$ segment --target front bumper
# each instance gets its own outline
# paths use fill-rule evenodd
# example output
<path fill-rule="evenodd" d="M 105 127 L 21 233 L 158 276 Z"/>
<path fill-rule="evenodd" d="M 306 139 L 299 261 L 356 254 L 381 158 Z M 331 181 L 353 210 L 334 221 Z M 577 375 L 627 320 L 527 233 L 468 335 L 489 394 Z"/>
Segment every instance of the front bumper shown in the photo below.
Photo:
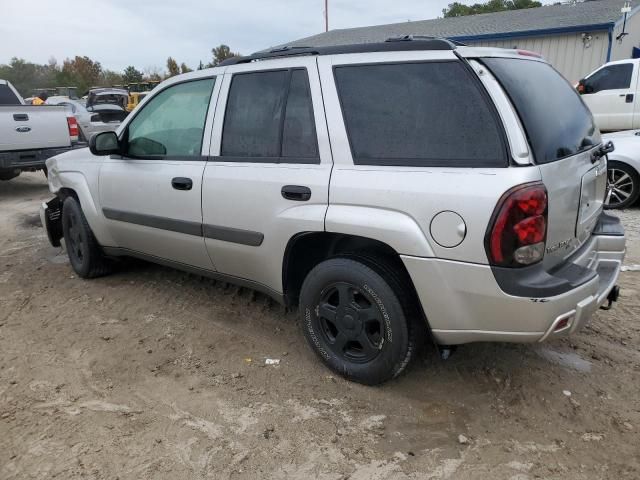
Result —
<path fill-rule="evenodd" d="M 451 345 L 480 341 L 535 342 L 578 331 L 586 324 L 597 309 L 606 302 L 609 294 L 615 287 L 625 253 L 625 235 L 618 219 L 604 214 L 602 220 L 587 243 L 561 267 L 549 273 L 552 283 L 562 286 L 559 294 L 549 294 L 548 282 L 527 283 L 526 295 L 515 295 L 507 292 L 502 288 L 490 266 L 438 259 L 403 256 L 403 261 L 410 274 L 434 336 L 439 343 Z M 561 276 L 554 278 L 554 272 Z"/>

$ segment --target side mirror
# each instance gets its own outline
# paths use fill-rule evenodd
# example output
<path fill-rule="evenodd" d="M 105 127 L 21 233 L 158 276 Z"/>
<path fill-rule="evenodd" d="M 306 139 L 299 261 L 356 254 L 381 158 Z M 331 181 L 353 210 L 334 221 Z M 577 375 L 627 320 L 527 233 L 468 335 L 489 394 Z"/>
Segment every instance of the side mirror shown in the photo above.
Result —
<path fill-rule="evenodd" d="M 94 135 L 90 138 L 89 145 L 90 150 L 93 155 L 102 156 L 120 153 L 120 147 L 118 138 L 115 132 L 111 131 L 101 132 Z"/>
<path fill-rule="evenodd" d="M 585 80 L 586 79 L 582 79 L 578 82 L 577 89 L 578 93 L 581 95 L 585 93 L 586 93 Z"/>

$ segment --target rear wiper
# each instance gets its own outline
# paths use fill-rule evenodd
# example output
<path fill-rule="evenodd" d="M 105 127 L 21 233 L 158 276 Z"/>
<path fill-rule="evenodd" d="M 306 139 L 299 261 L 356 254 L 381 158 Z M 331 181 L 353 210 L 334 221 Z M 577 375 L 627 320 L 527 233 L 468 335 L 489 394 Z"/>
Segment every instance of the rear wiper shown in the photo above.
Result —
<path fill-rule="evenodd" d="M 594 163 L 604 156 L 614 151 L 615 147 L 612 141 L 608 141 L 607 143 L 603 144 L 596 150 L 592 154 L 591 158 L 591 162 Z"/>

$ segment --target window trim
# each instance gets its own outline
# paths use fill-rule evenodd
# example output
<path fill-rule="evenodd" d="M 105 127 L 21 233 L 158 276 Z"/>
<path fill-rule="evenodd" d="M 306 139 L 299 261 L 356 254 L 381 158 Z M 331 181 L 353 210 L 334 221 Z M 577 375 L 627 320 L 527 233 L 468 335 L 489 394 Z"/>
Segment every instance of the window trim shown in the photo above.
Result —
<path fill-rule="evenodd" d="M 202 151 L 199 155 L 147 155 L 141 156 L 131 155 L 128 153 L 129 137 L 129 128 L 131 124 L 142 111 L 159 95 L 170 88 L 189 83 L 205 80 L 214 80 L 209 98 L 209 102 L 205 113 L 203 131 L 200 144 L 201 148 L 204 143 L 206 124 L 214 93 L 216 84 L 220 75 L 208 75 L 172 83 L 155 92 L 148 102 L 134 115 L 127 121 L 126 125 L 121 134 L 119 142 L 127 149 L 120 153 L 121 158 L 135 160 L 152 160 L 159 161 L 163 160 L 180 161 L 208 161 L 209 155 L 202 155 Z"/>
<path fill-rule="evenodd" d="M 333 79 L 340 106 L 343 122 L 349 145 L 353 166 L 382 166 L 420 168 L 442 167 L 463 168 L 506 168 L 512 165 L 517 165 L 512 158 L 504 125 L 498 111 L 489 94 L 471 66 L 465 60 L 457 59 L 434 59 L 430 60 L 419 60 L 338 64 L 332 66 Z M 491 165 L 472 159 L 450 159 L 445 161 L 437 159 L 426 159 L 412 158 L 408 159 L 396 158 L 374 158 L 356 157 L 353 146 L 351 134 L 345 114 L 342 96 L 336 75 L 336 70 L 343 67 L 360 67 L 386 65 L 405 65 L 426 64 L 430 63 L 460 63 L 469 76 L 471 81 L 487 105 L 488 109 L 498 128 L 498 133 L 504 163 L 500 165 Z"/>
<path fill-rule="evenodd" d="M 210 161 L 221 162 L 244 163 L 281 164 L 289 164 L 318 165 L 321 163 L 319 142 L 317 133 L 315 112 L 313 104 L 313 96 L 308 68 L 305 66 L 294 66 L 296 67 L 278 68 L 260 70 L 240 71 L 231 74 L 231 79 L 229 83 L 222 122 L 222 130 L 220 138 L 220 155 L 210 157 Z M 249 156 L 223 155 L 222 153 L 224 142 L 224 131 L 226 126 L 230 95 L 234 80 L 236 76 L 272 72 L 287 72 L 286 88 L 285 88 L 279 128 L 279 156 Z M 306 76 L 306 81 L 308 89 L 310 102 L 309 103 L 317 156 L 311 157 L 296 157 L 298 156 L 286 157 L 282 156 L 284 132 L 284 128 L 286 117 L 286 111 L 288 103 L 293 71 L 303 71 Z"/>

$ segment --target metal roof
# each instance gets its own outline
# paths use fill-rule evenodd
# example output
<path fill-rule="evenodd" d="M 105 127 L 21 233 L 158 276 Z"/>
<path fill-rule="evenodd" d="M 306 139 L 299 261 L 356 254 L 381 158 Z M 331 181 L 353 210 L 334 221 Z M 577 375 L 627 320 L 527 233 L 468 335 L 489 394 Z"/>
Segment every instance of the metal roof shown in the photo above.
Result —
<path fill-rule="evenodd" d="M 339 29 L 297 40 L 286 44 L 290 46 L 324 47 L 351 44 L 381 42 L 388 38 L 409 35 L 421 35 L 454 39 L 463 41 L 484 38 L 515 36 L 527 36 L 575 31 L 588 26 L 590 30 L 605 29 L 622 19 L 621 9 L 625 0 L 593 0 L 571 4 L 547 5 L 542 7 L 458 17 L 406 22 L 393 24 L 346 29 Z M 639 0 L 634 0 L 631 6 L 635 9 L 639 5 Z"/>

